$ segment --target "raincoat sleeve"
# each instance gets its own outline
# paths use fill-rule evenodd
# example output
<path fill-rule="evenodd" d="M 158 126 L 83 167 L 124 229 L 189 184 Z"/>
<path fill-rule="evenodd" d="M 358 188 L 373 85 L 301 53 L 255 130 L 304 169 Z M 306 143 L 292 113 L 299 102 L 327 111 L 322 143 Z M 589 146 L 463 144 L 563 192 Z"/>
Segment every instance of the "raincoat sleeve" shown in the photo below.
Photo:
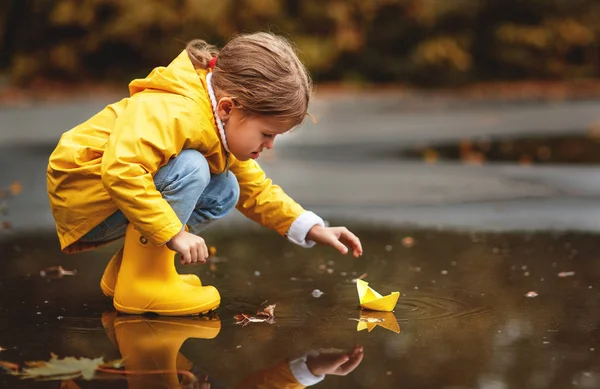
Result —
<path fill-rule="evenodd" d="M 238 210 L 251 220 L 276 231 L 281 235 L 287 237 L 293 242 L 302 246 L 307 247 L 313 246 L 315 242 L 305 241 L 306 234 L 311 227 L 318 224 L 324 226 L 323 220 L 311 212 L 307 211 L 290 197 L 278 186 L 273 184 L 271 180 L 267 178 L 265 173 L 255 160 L 237 161 L 230 167 L 238 181 L 240 189 L 240 198 L 237 205 Z"/>
<path fill-rule="evenodd" d="M 114 202 L 127 218 L 151 242 L 157 245 L 166 243 L 184 227 L 173 210 L 154 185 L 153 175 L 186 145 L 185 128 L 193 128 L 194 119 L 185 97 L 154 93 L 142 93 L 129 100 L 128 105 L 118 118 L 109 138 L 103 158 L 101 172 L 103 184 Z"/>
<path fill-rule="evenodd" d="M 287 363 L 283 362 L 277 365 L 267 369 L 264 369 L 252 374 L 244 379 L 242 383 L 236 388 L 240 389 L 301 389 L 306 387 L 306 385 L 301 384 L 294 376 Z"/>

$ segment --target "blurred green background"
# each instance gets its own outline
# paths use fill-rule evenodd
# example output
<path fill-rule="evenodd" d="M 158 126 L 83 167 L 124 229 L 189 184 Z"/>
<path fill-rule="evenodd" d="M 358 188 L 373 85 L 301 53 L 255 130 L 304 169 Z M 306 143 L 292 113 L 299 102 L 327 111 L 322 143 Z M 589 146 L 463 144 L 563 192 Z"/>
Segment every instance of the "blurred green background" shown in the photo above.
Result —
<path fill-rule="evenodd" d="M 10 84 L 26 85 L 40 79 L 66 81 L 125 80 L 142 75 L 158 64 L 167 64 L 184 46 L 186 41 L 199 37 L 221 46 L 235 33 L 267 30 L 288 36 L 297 44 L 305 61 L 317 82 L 394 83 L 421 86 L 443 86 L 462 85 L 475 82 L 530 79 L 553 80 L 570 80 L 599 77 L 600 0 L 254 0 L 5 0 L 0 3 L 0 69 Z"/>

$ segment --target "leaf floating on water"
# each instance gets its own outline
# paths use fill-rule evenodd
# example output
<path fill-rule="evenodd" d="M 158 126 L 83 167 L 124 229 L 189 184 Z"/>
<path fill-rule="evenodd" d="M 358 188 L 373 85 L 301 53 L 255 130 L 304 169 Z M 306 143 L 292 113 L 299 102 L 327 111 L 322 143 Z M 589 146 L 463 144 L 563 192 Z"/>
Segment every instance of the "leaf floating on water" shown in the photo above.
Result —
<path fill-rule="evenodd" d="M 362 317 L 358 319 L 354 318 L 349 318 L 349 320 L 354 320 L 359 322 L 374 323 L 380 323 L 385 321 L 385 320 L 381 318 L 367 317 Z"/>
<path fill-rule="evenodd" d="M 531 291 L 525 294 L 525 296 L 529 298 L 533 298 L 538 296 L 538 293 L 534 291 Z"/>
<path fill-rule="evenodd" d="M 275 318 L 274 311 L 277 304 L 273 304 L 267 306 L 261 310 L 260 308 L 254 316 L 246 314 L 240 314 L 233 316 L 237 320 L 236 324 L 240 325 L 245 326 L 252 322 L 265 322 L 269 324 L 275 323 Z"/>
<path fill-rule="evenodd" d="M 395 333 L 400 333 L 400 328 L 398 324 L 397 320 L 394 315 L 390 312 L 383 312 L 369 311 L 361 310 L 359 319 L 355 319 L 351 318 L 350 320 L 354 320 L 358 322 L 357 325 L 357 331 L 361 331 L 367 329 L 370 333 L 375 327 L 379 326 L 384 328 Z"/>
<path fill-rule="evenodd" d="M 77 270 L 72 270 L 74 271 L 65 270 L 61 265 L 57 266 L 49 267 L 45 269 L 40 271 L 40 276 L 50 278 L 61 278 L 65 276 L 73 276 L 77 274 Z"/>
<path fill-rule="evenodd" d="M 0 371 L 5 371 L 10 373 L 17 372 L 19 369 L 19 365 L 16 364 L 11 362 L 4 361 L 0 361 Z"/>
<path fill-rule="evenodd" d="M 40 361 L 28 362 L 26 367 L 19 371 L 15 371 L 11 374 L 17 375 L 24 379 L 53 380 L 59 380 L 81 378 L 87 380 L 93 379 L 96 371 L 104 362 L 102 357 L 94 359 L 84 358 L 66 357 L 60 360 L 56 355 L 52 355 L 50 361 Z"/>
<path fill-rule="evenodd" d="M 575 274 L 575 272 L 573 271 L 563 271 L 558 273 L 558 277 L 562 277 L 561 278 L 565 277 L 574 276 Z"/>
<path fill-rule="evenodd" d="M 407 248 L 410 248 L 414 246 L 415 242 L 414 238 L 409 236 L 402 238 L 402 245 Z"/>

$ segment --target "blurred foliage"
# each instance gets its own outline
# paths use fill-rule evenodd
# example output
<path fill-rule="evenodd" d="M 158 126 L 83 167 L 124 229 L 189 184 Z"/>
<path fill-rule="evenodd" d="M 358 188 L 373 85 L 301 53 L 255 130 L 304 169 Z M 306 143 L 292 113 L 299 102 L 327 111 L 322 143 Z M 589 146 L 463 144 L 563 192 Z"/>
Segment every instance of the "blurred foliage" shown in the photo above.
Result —
<path fill-rule="evenodd" d="M 143 2 L 130 0 L 6 0 L 0 4 L 0 70 L 10 74 L 11 81 L 26 84 L 40 78 L 74 81 L 83 80 L 128 79 L 142 75 L 158 64 L 167 64 L 184 46 L 186 41 L 198 37 L 221 46 L 235 33 L 268 30 L 291 37 L 300 49 L 302 58 L 318 81 L 397 82 L 425 85 L 449 85 L 477 81 L 533 78 L 540 79 L 573 79 L 599 76 L 600 4 L 597 0 L 327 0 L 147 0 Z"/>

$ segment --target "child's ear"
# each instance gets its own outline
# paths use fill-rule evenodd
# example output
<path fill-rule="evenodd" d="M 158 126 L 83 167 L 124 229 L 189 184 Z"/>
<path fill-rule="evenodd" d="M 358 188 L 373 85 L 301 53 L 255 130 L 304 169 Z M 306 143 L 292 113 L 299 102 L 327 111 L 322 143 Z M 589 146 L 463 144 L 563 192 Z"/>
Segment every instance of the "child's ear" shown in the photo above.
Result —
<path fill-rule="evenodd" d="M 228 119 L 232 112 L 234 107 L 234 103 L 232 98 L 228 97 L 224 97 L 219 100 L 217 107 L 217 110 L 220 118 L 224 121 Z"/>

